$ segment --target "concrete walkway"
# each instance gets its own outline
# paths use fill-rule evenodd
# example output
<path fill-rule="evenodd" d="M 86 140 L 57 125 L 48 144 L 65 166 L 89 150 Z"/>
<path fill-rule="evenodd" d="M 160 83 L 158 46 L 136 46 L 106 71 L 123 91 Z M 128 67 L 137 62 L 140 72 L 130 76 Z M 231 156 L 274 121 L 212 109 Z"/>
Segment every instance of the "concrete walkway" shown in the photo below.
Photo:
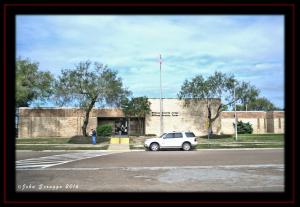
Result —
<path fill-rule="evenodd" d="M 110 144 L 108 148 L 108 150 L 117 151 L 115 150 L 120 151 L 130 151 L 129 144 Z"/>
<path fill-rule="evenodd" d="M 110 146 L 109 144 L 108 150 L 117 151 L 130 151 L 129 142 L 129 138 L 113 137 L 112 137 L 110 142 Z"/>

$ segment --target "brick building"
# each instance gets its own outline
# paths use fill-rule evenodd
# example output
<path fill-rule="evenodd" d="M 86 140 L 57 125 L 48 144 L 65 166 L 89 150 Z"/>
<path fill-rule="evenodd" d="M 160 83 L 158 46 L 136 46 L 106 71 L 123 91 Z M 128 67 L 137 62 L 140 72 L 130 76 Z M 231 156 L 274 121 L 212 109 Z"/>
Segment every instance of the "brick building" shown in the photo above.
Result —
<path fill-rule="evenodd" d="M 83 110 L 76 108 L 33 108 L 21 107 L 19 110 L 19 120 L 18 137 L 68 137 L 82 134 L 82 127 L 84 116 Z M 141 131 L 146 134 L 154 134 L 159 135 L 160 131 L 160 99 L 148 99 L 151 103 L 151 113 L 142 119 L 142 125 L 139 125 L 137 117 L 130 117 L 130 121 L 125 116 L 122 110 L 117 108 L 111 109 L 101 109 L 93 108 L 91 112 L 87 129 L 94 128 L 99 125 L 110 124 L 113 128 L 114 134 L 129 134 L 135 134 Z M 163 99 L 163 131 L 192 131 L 198 136 L 207 134 L 207 113 L 206 106 L 204 101 L 199 101 L 185 108 L 183 101 L 176 99 Z M 254 128 L 253 133 L 284 133 L 284 111 L 278 111 L 266 112 L 260 111 L 249 111 L 245 112 L 237 112 L 237 119 L 246 122 L 250 122 Z M 234 121 L 234 112 L 230 112 L 226 111 L 221 113 L 220 117 L 213 123 L 213 133 L 234 134 L 234 129 L 233 125 Z M 212 113 L 216 113 L 216 105 L 221 101 L 218 99 L 212 99 Z"/>
<path fill-rule="evenodd" d="M 240 121 L 244 122 L 248 122 L 252 125 L 254 134 L 273 133 L 284 133 L 285 122 L 284 111 L 267 111 L 269 112 L 261 111 L 237 111 L 237 120 Z M 234 115 L 235 113 L 231 111 L 225 111 L 221 113 L 221 129 L 220 133 L 227 134 L 233 134 L 235 129 L 231 126 L 234 122 Z"/>

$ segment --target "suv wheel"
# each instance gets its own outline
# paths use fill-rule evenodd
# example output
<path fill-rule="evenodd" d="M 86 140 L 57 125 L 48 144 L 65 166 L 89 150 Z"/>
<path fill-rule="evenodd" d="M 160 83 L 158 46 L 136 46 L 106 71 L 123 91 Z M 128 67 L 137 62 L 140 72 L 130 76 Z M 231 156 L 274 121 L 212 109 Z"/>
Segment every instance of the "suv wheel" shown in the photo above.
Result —
<path fill-rule="evenodd" d="M 153 151 L 158 151 L 159 149 L 159 145 L 156 143 L 152 143 L 150 146 L 150 150 Z"/>
<path fill-rule="evenodd" d="M 188 151 L 192 148 L 191 147 L 190 143 L 186 142 L 184 143 L 183 143 L 182 148 L 184 151 Z"/>

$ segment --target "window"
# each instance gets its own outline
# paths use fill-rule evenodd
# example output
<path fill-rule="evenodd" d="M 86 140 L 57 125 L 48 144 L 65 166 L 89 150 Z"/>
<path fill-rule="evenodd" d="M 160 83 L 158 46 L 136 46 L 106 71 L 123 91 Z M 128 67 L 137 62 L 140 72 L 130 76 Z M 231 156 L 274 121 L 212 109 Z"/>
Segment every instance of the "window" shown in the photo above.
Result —
<path fill-rule="evenodd" d="M 174 133 L 169 133 L 164 137 L 167 138 L 174 138 Z"/>
<path fill-rule="evenodd" d="M 183 138 L 182 133 L 173 133 L 175 134 L 175 138 L 182 138 L 182 136 Z"/>
<path fill-rule="evenodd" d="M 257 122 L 257 129 L 260 129 L 260 119 L 258 117 Z"/>
<path fill-rule="evenodd" d="M 281 129 L 281 118 L 278 119 L 279 123 L 279 129 Z"/>
<path fill-rule="evenodd" d="M 186 137 L 195 137 L 194 133 L 192 132 L 187 132 L 185 133 Z"/>

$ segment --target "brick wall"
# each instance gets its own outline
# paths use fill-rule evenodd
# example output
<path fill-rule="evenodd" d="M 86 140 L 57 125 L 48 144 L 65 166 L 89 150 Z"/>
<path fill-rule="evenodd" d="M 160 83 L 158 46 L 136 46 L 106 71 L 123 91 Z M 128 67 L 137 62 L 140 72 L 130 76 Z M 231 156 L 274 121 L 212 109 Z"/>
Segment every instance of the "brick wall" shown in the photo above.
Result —
<path fill-rule="evenodd" d="M 183 100 L 173 99 L 163 99 L 163 128 L 163 132 L 174 131 L 192 131 L 198 136 L 207 134 L 207 109 L 204 101 L 198 101 L 195 103 L 191 103 L 190 107 L 185 107 Z M 146 134 L 153 134 L 160 135 L 160 118 L 159 114 L 160 110 L 160 99 L 149 99 L 151 103 L 151 112 L 146 118 Z M 218 133 L 221 128 L 221 122 L 219 117 L 213 124 L 213 129 L 214 133 Z M 213 99 L 212 110 L 213 117 L 215 115 L 217 107 L 216 104 L 221 101 L 217 99 Z"/>
<path fill-rule="evenodd" d="M 254 134 L 273 133 L 284 133 L 284 112 L 282 111 L 272 111 L 268 112 L 260 111 L 241 111 L 237 112 L 237 120 L 239 121 L 248 122 L 252 125 Z M 222 112 L 221 119 L 221 130 L 220 132 L 224 134 L 233 134 L 235 129 L 233 124 L 235 120 L 234 119 L 234 114 L 236 114 L 232 111 L 224 111 L 226 112 Z"/>
<path fill-rule="evenodd" d="M 19 126 L 18 137 L 68 137 L 82 134 L 82 128 L 84 112 L 78 108 L 25 108 L 19 108 Z M 163 99 L 163 131 L 192 131 L 198 136 L 207 134 L 207 110 L 204 101 L 199 101 L 187 107 L 184 106 L 184 102 L 177 99 Z M 253 133 L 284 133 L 285 124 L 284 111 L 261 112 L 255 111 L 249 111 L 247 112 L 237 112 L 237 119 L 246 122 L 250 122 L 254 129 Z M 160 118 L 159 114 L 160 108 L 160 104 L 159 99 L 148 99 L 151 103 L 151 110 L 150 114 L 146 116 L 145 123 L 145 134 L 160 134 Z M 219 134 L 234 134 L 234 112 L 225 111 L 221 113 L 220 117 L 213 123 L 213 132 Z M 90 115 L 89 122 L 87 130 L 97 127 L 97 117 L 124 117 L 124 113 L 119 109 L 93 109 Z M 215 99 L 212 112 L 215 116 L 217 105 L 220 100 Z"/>
<path fill-rule="evenodd" d="M 68 137 L 78 135 L 82 135 L 82 128 L 84 117 L 84 111 L 77 108 L 19 108 L 19 126 L 18 137 Z M 97 116 L 106 117 L 125 117 L 122 111 L 118 109 L 93 109 L 90 114 L 89 123 L 87 127 L 87 131 L 92 128 L 96 128 L 97 124 Z"/>

